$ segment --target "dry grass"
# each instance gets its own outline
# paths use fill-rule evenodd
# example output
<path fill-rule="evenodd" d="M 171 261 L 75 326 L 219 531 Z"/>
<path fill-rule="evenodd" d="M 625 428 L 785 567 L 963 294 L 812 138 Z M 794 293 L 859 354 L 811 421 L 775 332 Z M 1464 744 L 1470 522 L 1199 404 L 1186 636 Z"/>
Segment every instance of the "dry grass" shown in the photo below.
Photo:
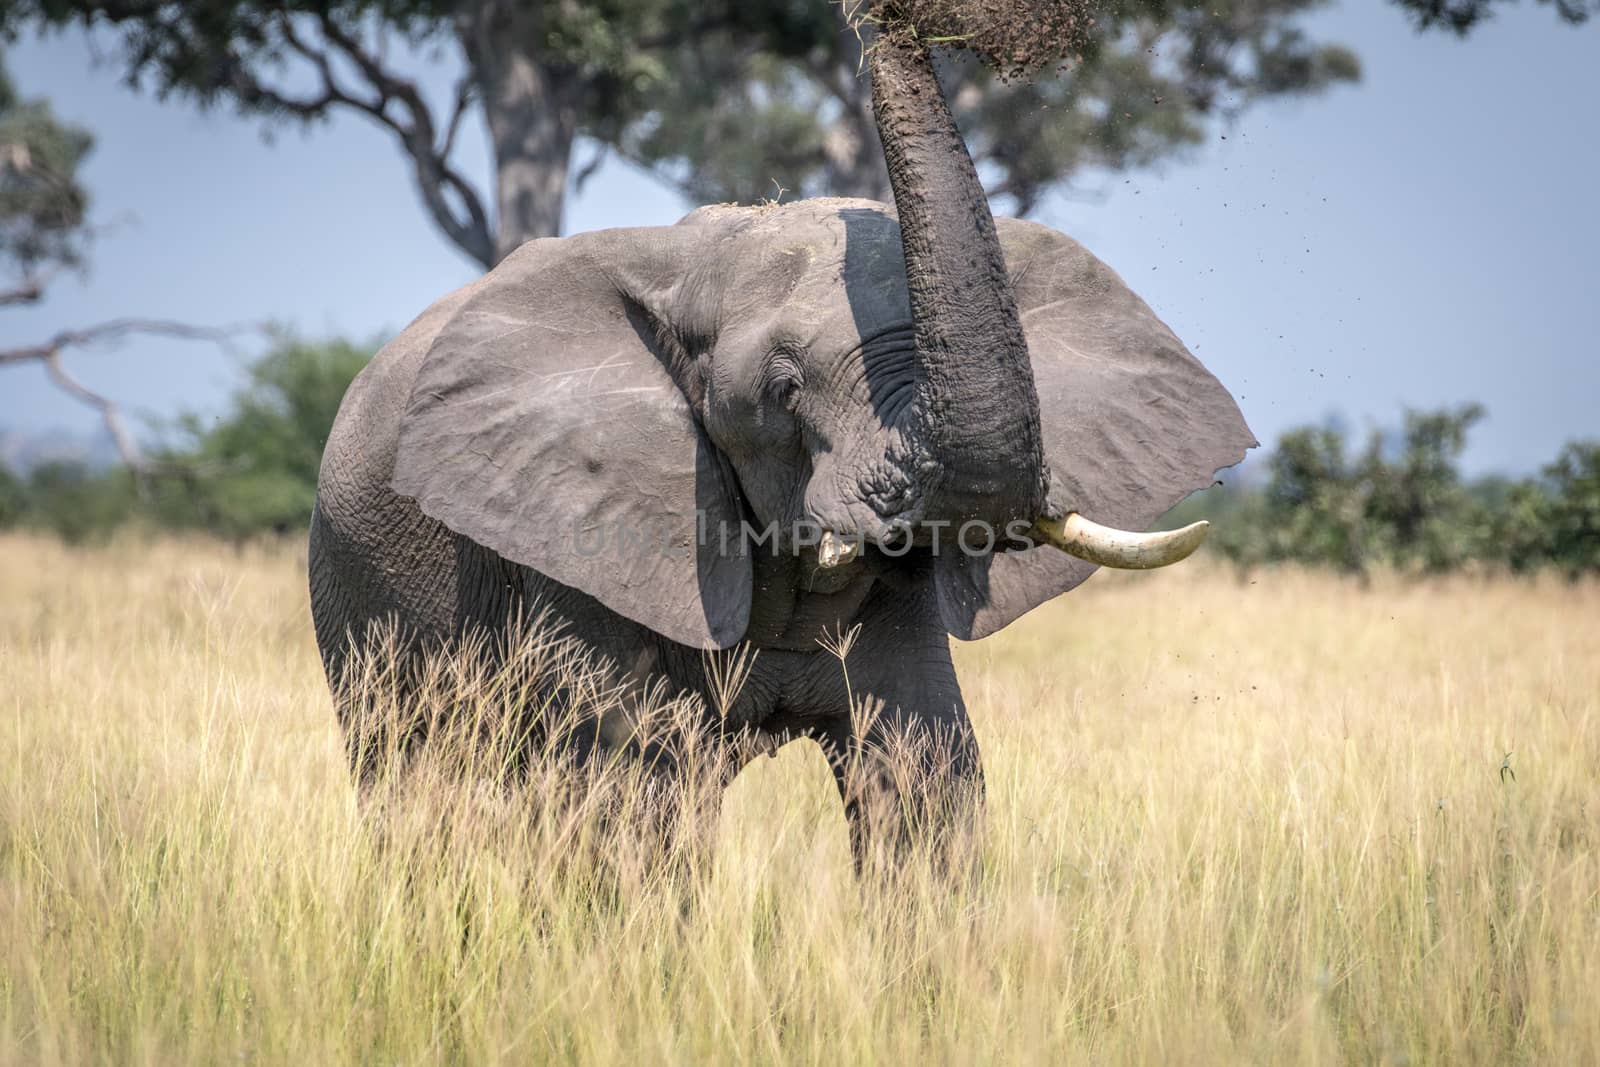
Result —
<path fill-rule="evenodd" d="M 601 862 L 605 843 L 564 802 L 533 802 L 462 821 L 453 834 L 380 833 L 358 813 L 309 633 L 300 559 L 290 550 L 236 552 L 197 542 L 77 550 L 9 535 L 0 548 L 0 1062 L 38 1063 L 543 1061 L 746 1062 L 1600 1062 L 1600 588 L 1465 579 L 1359 590 L 1331 578 L 1283 572 L 1246 584 L 1200 565 L 1154 576 L 1106 576 L 958 657 L 990 771 L 989 831 L 980 878 L 953 887 L 916 872 L 892 888 L 858 887 L 850 873 L 841 814 L 819 753 L 798 744 L 751 767 L 730 791 L 711 863 L 660 877 Z"/>

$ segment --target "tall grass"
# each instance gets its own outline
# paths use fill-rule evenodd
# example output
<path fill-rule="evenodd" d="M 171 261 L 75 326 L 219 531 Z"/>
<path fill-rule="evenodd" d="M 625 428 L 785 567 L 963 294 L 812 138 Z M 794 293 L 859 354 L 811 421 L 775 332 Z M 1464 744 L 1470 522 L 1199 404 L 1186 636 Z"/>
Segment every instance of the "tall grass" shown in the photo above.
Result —
<path fill-rule="evenodd" d="M 727 792 L 714 846 L 669 865 L 630 860 L 614 805 L 634 802 L 623 774 L 604 805 L 544 772 L 413 775 L 408 802 L 358 804 L 308 628 L 301 559 L 290 549 L 240 551 L 181 541 L 80 551 L 6 535 L 0 554 L 0 1062 L 571 1062 L 1600 1062 L 1600 587 L 1462 578 L 1361 588 L 1293 570 L 1241 582 L 1198 564 L 1156 575 L 1102 576 L 986 643 L 958 647 L 958 662 L 988 767 L 987 836 L 976 876 L 951 880 L 916 867 L 888 883 L 854 879 L 837 795 L 818 750 L 800 743 L 751 764 Z"/>

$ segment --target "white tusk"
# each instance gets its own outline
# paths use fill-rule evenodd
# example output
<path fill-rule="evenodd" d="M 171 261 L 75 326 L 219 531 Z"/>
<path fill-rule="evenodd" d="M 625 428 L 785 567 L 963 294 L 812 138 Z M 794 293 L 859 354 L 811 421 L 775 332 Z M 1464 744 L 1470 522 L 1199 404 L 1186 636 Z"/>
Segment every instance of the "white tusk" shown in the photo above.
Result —
<path fill-rule="evenodd" d="M 856 540 L 846 541 L 831 531 L 823 531 L 818 548 L 819 565 L 825 569 L 831 569 L 849 562 L 854 559 L 860 550 L 860 542 Z"/>
<path fill-rule="evenodd" d="M 1033 530 L 1043 540 L 1072 555 L 1103 566 L 1124 569 L 1150 569 L 1169 565 L 1183 560 L 1195 551 L 1207 536 L 1209 523 L 1202 520 L 1177 530 L 1148 533 L 1126 531 L 1097 524 L 1073 511 L 1062 520 L 1038 519 Z"/>

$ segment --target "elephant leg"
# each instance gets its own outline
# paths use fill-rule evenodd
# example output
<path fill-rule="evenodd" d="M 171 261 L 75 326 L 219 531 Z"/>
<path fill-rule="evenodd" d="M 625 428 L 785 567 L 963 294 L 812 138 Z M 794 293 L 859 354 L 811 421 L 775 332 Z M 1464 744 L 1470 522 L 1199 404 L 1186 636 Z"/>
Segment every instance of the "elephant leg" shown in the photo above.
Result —
<path fill-rule="evenodd" d="M 856 723 L 836 727 L 819 734 L 845 808 L 855 862 L 860 871 L 903 863 L 912 853 L 925 852 L 941 866 L 954 865 L 963 851 L 973 846 L 980 828 L 984 789 L 981 755 L 966 715 L 933 716 L 868 708 L 856 716 Z"/>
<path fill-rule="evenodd" d="M 929 607 L 915 596 L 886 590 L 863 607 L 860 631 L 842 664 L 830 656 L 844 692 L 837 694 L 849 714 L 832 716 L 812 732 L 828 756 L 847 814 L 855 859 L 860 869 L 904 861 L 909 853 L 926 850 L 941 865 L 948 866 L 975 843 L 980 828 L 984 788 L 980 751 L 951 662 L 948 639 Z"/>

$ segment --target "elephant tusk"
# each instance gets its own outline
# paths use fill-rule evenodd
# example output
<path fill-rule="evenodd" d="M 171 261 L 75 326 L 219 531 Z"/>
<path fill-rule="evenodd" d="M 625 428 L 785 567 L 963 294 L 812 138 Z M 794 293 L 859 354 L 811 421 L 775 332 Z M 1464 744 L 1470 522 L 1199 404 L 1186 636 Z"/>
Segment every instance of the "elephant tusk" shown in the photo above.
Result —
<path fill-rule="evenodd" d="M 831 531 L 823 531 L 818 547 L 818 557 L 820 566 L 825 569 L 831 569 L 849 562 L 855 558 L 860 550 L 860 543 L 857 539 L 847 541 Z"/>
<path fill-rule="evenodd" d="M 1147 533 L 1125 531 L 1095 523 L 1072 511 L 1062 520 L 1040 519 L 1033 525 L 1036 537 L 1076 557 L 1104 566 L 1123 569 L 1150 569 L 1169 565 L 1183 560 L 1195 551 L 1207 536 L 1209 523 L 1202 520 L 1177 530 Z"/>

